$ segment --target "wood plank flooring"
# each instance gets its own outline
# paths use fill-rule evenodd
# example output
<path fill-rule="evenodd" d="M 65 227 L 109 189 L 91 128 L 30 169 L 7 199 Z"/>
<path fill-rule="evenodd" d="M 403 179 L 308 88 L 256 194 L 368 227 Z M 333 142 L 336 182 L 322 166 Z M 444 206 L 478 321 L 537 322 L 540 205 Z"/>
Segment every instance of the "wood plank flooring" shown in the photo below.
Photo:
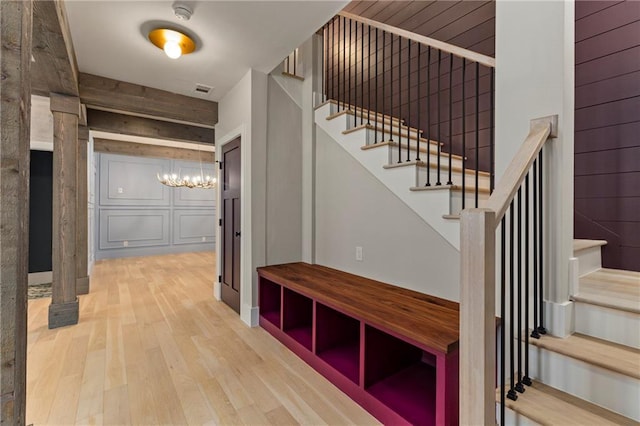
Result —
<path fill-rule="evenodd" d="M 190 253 L 178 255 L 100 261 L 95 266 L 91 279 L 91 293 L 80 297 L 80 321 L 77 325 L 51 330 L 47 328 L 49 298 L 29 301 L 27 376 L 27 424 L 42 425 L 90 424 L 94 425 L 215 424 L 281 425 L 306 424 L 378 424 L 376 420 L 262 329 L 248 328 L 230 308 L 213 298 L 212 282 L 217 274 L 214 253 Z"/>

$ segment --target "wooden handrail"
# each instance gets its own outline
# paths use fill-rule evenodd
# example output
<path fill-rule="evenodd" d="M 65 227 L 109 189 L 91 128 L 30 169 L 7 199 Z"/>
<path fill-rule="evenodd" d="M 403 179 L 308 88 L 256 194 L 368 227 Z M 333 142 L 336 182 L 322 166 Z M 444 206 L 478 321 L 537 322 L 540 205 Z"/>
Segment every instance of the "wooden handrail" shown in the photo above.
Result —
<path fill-rule="evenodd" d="M 495 224 L 497 225 L 505 214 L 529 170 L 549 136 L 556 136 L 557 122 L 557 116 L 550 116 L 531 121 L 530 132 L 502 177 L 488 201 L 485 207 L 495 212 Z"/>
<path fill-rule="evenodd" d="M 382 30 L 438 49 L 442 51 L 447 52 L 459 57 L 465 58 L 489 67 L 495 68 L 495 58 L 466 49 L 444 42 L 424 36 L 396 27 L 350 13 L 341 10 L 338 15 Z"/>

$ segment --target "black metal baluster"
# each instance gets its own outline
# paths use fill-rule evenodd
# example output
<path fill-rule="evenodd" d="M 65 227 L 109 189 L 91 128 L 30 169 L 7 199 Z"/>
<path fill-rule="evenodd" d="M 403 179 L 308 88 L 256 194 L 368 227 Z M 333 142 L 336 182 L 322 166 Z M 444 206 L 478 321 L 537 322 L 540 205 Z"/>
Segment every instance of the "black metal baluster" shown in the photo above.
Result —
<path fill-rule="evenodd" d="M 533 261 L 533 312 L 534 318 L 533 329 L 530 336 L 539 340 L 540 336 L 538 330 L 539 323 L 538 320 L 538 310 L 537 306 L 538 300 L 537 294 L 538 284 L 538 207 L 537 209 L 538 202 L 537 187 L 538 183 L 537 174 L 537 160 L 534 160 L 532 168 L 533 172 L 533 210 L 532 208 L 533 216 Z"/>
<path fill-rule="evenodd" d="M 393 84 L 393 70 L 394 48 L 393 37 L 394 37 L 393 33 L 390 33 L 390 115 L 390 122 L 389 126 L 390 136 L 389 142 L 393 142 L 393 125 L 394 107 Z"/>
<path fill-rule="evenodd" d="M 543 237 L 544 233 L 543 220 L 543 198 L 544 200 L 543 191 L 543 153 L 541 149 L 538 156 L 539 176 L 538 174 L 539 184 L 539 202 L 538 206 L 539 210 L 539 257 L 539 290 L 538 294 L 539 298 L 539 317 L 540 325 L 538 328 L 538 332 L 543 335 L 548 332 L 544 326 L 544 299 L 543 295 L 544 289 L 544 270 L 543 266 L 544 258 L 544 241 Z"/>
<path fill-rule="evenodd" d="M 335 65 L 335 17 L 331 22 L 331 99 L 335 101 L 336 100 L 335 79 L 336 74 Z"/>
<path fill-rule="evenodd" d="M 453 54 L 450 54 L 449 71 L 449 136 L 449 149 L 448 172 L 448 178 L 447 185 L 452 185 L 452 166 L 453 144 L 453 128 L 452 124 L 453 120 L 452 116 L 453 112 L 452 82 L 453 78 Z M 464 170 L 462 170 L 463 180 L 465 176 Z"/>
<path fill-rule="evenodd" d="M 430 153 L 431 137 L 431 103 L 430 99 L 431 93 L 431 80 L 430 76 L 431 62 L 431 46 L 428 46 L 427 57 L 427 123 L 427 127 L 426 125 L 427 133 L 427 180 L 425 186 L 431 186 L 430 179 L 431 167 L 430 169 L 431 157 Z"/>
<path fill-rule="evenodd" d="M 383 49 L 382 54 L 382 112 L 381 110 L 382 116 L 382 141 L 386 141 L 385 134 L 385 123 L 386 115 L 385 117 L 386 105 L 385 91 L 386 81 L 386 77 L 385 79 L 386 74 L 385 70 L 386 56 L 386 31 L 382 30 L 382 45 Z"/>
<path fill-rule="evenodd" d="M 351 82 L 352 66 L 351 68 L 352 62 L 352 45 L 351 41 L 352 37 L 352 21 L 353 20 L 349 19 L 349 33 L 348 44 L 349 48 L 348 61 L 348 84 L 347 99 L 347 103 L 349 106 L 349 111 L 353 110 L 354 123 L 355 127 L 355 117 L 356 113 L 355 108 L 352 102 L 351 95 Z"/>
<path fill-rule="evenodd" d="M 361 93 L 359 105 L 360 105 L 360 125 L 364 124 L 363 123 L 364 105 L 364 99 L 363 95 L 364 85 L 363 71 L 364 57 L 363 43 L 364 37 L 364 23 L 361 23 L 361 46 L 360 53 L 361 77 L 360 82 Z M 355 27 L 355 40 L 356 46 L 355 65 L 356 71 L 355 75 L 357 76 L 357 49 L 358 29 L 358 25 L 356 22 Z M 354 97 L 356 100 L 355 104 L 358 104 L 357 99 L 358 78 L 355 79 L 354 90 L 355 92 Z M 357 123 L 357 111 L 354 111 L 354 128 Z"/>
<path fill-rule="evenodd" d="M 293 52 L 293 75 L 298 75 L 296 74 L 297 56 L 297 47 Z"/>
<path fill-rule="evenodd" d="M 342 55 L 343 53 L 342 64 L 342 73 L 343 91 L 341 95 L 342 104 L 343 106 L 343 110 L 346 110 L 345 94 L 346 86 L 346 65 L 345 67 L 346 59 L 346 18 L 343 18 L 342 27 L 343 33 L 342 38 L 343 44 Z"/>
<path fill-rule="evenodd" d="M 495 78 L 495 69 L 491 67 L 490 94 L 490 192 L 492 193 L 495 187 L 495 120 L 495 96 L 494 92 Z"/>
<path fill-rule="evenodd" d="M 326 86 L 328 78 L 328 67 L 326 62 L 327 58 L 326 52 L 327 48 L 328 24 L 323 27 L 322 32 L 323 36 L 322 40 L 323 46 L 322 45 L 321 60 L 323 69 L 322 92 L 321 90 L 322 96 L 322 100 L 323 102 L 327 100 Z"/>
<path fill-rule="evenodd" d="M 476 62 L 475 73 L 476 88 L 475 97 L 475 129 L 476 133 L 475 138 L 475 207 L 478 208 L 479 204 L 479 129 L 479 86 L 479 63 Z"/>
<path fill-rule="evenodd" d="M 505 329 L 506 323 L 505 319 L 506 315 L 506 216 L 503 216 L 501 223 L 501 256 L 500 269 L 501 273 L 500 290 L 500 308 L 501 312 L 500 316 L 501 320 L 500 329 L 500 347 L 501 351 L 500 360 L 500 406 L 500 425 L 505 426 L 505 403 L 506 367 L 506 361 L 505 357 L 506 353 L 506 346 Z"/>
<path fill-rule="evenodd" d="M 410 160 L 410 137 L 411 103 L 411 86 L 410 82 L 411 64 L 411 40 L 407 39 L 408 50 L 407 73 L 407 107 L 407 116 L 409 121 L 406 122 L 407 128 L 407 154 L 406 161 L 409 162 Z"/>
<path fill-rule="evenodd" d="M 441 185 L 441 123 L 441 86 L 440 82 L 441 66 L 441 50 L 438 50 L 437 77 L 437 124 L 437 176 L 436 187 Z"/>
<path fill-rule="evenodd" d="M 522 383 L 528 386 L 531 386 L 532 382 L 529 376 L 529 294 L 529 237 L 530 233 L 529 226 L 529 214 L 530 216 L 529 205 L 530 192 L 529 183 L 529 172 L 528 172 L 525 179 L 525 247 L 524 251 L 525 267 L 525 312 L 524 316 L 525 318 L 524 335 L 525 339 L 524 362 L 524 376 L 522 379 Z"/>
<path fill-rule="evenodd" d="M 510 388 L 507 395 L 508 398 L 515 401 L 518 397 L 515 388 L 515 357 L 514 342 L 515 338 L 514 331 L 514 303 L 515 305 L 514 294 L 515 290 L 514 285 L 515 284 L 514 279 L 514 202 L 512 199 L 509 209 L 509 229 L 510 235 L 509 252 L 509 284 L 510 292 L 509 296 L 510 300 L 510 319 L 509 323 L 510 333 Z"/>
<path fill-rule="evenodd" d="M 398 40 L 398 113 L 396 116 L 398 120 L 398 153 L 399 157 L 398 159 L 398 163 L 402 163 L 402 156 L 401 152 L 402 146 L 402 126 L 403 122 L 402 117 L 402 77 L 402 39 L 399 35 Z"/>
<path fill-rule="evenodd" d="M 417 130 L 417 150 L 416 161 L 420 161 L 420 151 L 421 129 L 422 129 L 421 122 L 421 64 L 421 43 L 418 43 L 418 65 L 417 70 L 418 86 L 417 115 L 418 113 Z"/>
<path fill-rule="evenodd" d="M 375 75 L 374 83 L 375 85 L 375 98 L 374 103 L 375 107 L 374 111 L 375 115 L 374 128 L 374 144 L 377 144 L 377 137 L 379 116 L 380 112 L 378 108 L 378 42 L 379 32 L 377 27 L 375 30 L 375 53 L 374 57 L 375 65 L 374 69 Z"/>
<path fill-rule="evenodd" d="M 371 28 L 372 27 L 368 26 L 368 33 L 367 56 L 367 86 L 368 90 L 367 97 L 368 95 L 367 102 L 367 125 L 370 125 L 370 121 L 371 99 L 371 87 L 370 83 L 371 79 L 371 65 L 370 61 L 371 57 Z"/>
<path fill-rule="evenodd" d="M 523 376 L 522 371 L 522 289 L 522 199 L 522 188 L 519 186 L 517 194 L 517 276 L 517 302 L 518 306 L 517 315 L 517 331 L 518 335 L 517 362 L 518 367 L 517 372 L 518 381 L 515 388 L 519 393 L 524 393 L 525 391 L 522 381 Z"/>
<path fill-rule="evenodd" d="M 462 182 L 462 210 L 466 209 L 465 208 L 466 200 L 466 96 L 465 92 L 466 80 L 465 82 L 466 74 L 466 59 L 462 57 L 462 154 L 462 175 L 463 173 Z"/>

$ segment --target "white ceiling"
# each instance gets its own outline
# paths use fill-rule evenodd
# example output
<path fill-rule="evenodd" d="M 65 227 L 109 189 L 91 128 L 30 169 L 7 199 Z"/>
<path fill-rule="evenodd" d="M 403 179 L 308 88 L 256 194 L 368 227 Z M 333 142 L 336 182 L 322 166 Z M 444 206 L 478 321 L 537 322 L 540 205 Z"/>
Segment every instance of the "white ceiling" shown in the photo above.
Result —
<path fill-rule="evenodd" d="M 173 14 L 172 1 L 131 1 L 67 0 L 66 7 L 75 50 L 80 71 L 205 99 L 218 101 L 252 68 L 268 74 L 295 48 L 303 42 L 349 1 L 180 1 L 193 6 L 194 13 L 190 21 L 179 21 Z M 193 53 L 173 61 L 146 39 L 148 30 L 158 27 L 163 22 L 182 29 L 195 36 L 199 48 Z M 195 83 L 213 86 L 214 90 L 208 96 L 194 93 Z"/>

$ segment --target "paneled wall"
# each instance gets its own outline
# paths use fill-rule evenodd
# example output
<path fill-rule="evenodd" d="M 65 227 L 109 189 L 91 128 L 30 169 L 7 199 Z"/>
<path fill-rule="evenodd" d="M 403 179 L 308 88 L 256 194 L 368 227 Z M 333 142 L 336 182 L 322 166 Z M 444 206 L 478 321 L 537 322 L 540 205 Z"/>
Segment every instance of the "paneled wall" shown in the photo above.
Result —
<path fill-rule="evenodd" d="M 211 250 L 215 250 L 216 208 L 215 191 L 203 189 L 173 188 L 162 185 L 157 179 L 156 174 L 174 173 L 200 175 L 200 164 L 196 162 L 105 154 L 96 154 L 98 169 L 96 183 L 97 211 L 96 223 L 96 259 Z M 204 175 L 213 175 L 215 171 L 213 164 L 202 164 Z"/>
<path fill-rule="evenodd" d="M 640 137 L 640 31 L 640 1 L 586 1 L 580 0 L 576 2 L 575 91 L 575 238 L 606 239 L 608 243 L 603 252 L 603 263 L 605 267 L 640 271 Z"/>
<path fill-rule="evenodd" d="M 437 52 L 432 49 L 430 59 L 427 47 L 411 43 L 411 49 L 407 42 L 373 29 L 370 34 L 368 27 L 355 23 L 345 25 L 335 20 L 326 33 L 328 38 L 327 67 L 327 89 L 330 97 L 404 119 L 412 126 L 425 130 L 424 136 L 445 143 L 445 150 L 462 154 L 463 107 L 462 96 L 462 59 L 455 57 L 451 63 L 450 55 L 442 53 L 439 62 Z M 495 1 L 405 1 L 383 2 L 357 1 L 349 4 L 345 10 L 368 18 L 492 56 L 495 50 Z M 476 111 L 479 111 L 478 122 L 479 153 L 481 168 L 488 170 L 491 117 L 491 77 L 489 68 L 480 65 L 478 72 L 478 100 L 476 104 L 476 66 L 467 61 L 464 81 L 465 99 L 464 105 L 466 153 L 471 167 L 475 165 Z M 346 57 L 346 69 L 342 65 Z M 393 61 L 391 53 L 393 44 Z"/>

